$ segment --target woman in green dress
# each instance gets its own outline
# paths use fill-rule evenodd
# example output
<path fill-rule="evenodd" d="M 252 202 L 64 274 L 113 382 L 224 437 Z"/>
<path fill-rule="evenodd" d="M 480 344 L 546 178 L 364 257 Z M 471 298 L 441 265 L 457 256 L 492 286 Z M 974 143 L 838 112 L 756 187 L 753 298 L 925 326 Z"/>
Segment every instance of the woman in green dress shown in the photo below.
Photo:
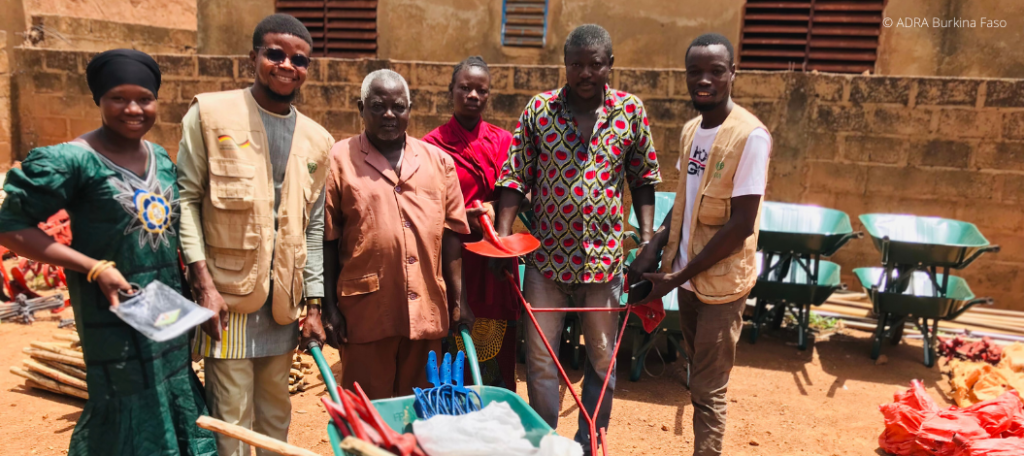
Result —
<path fill-rule="evenodd" d="M 65 268 L 71 301 L 87 367 L 88 400 L 72 435 L 69 456 L 122 455 L 216 455 L 214 435 L 196 426 L 196 419 L 207 412 L 199 382 L 192 370 L 186 335 L 159 344 L 148 339 L 117 318 L 108 308 L 118 305 L 118 291 L 130 291 L 129 282 L 143 287 L 155 280 L 180 290 L 177 230 L 178 209 L 175 166 L 163 148 L 142 139 L 156 119 L 160 71 L 155 61 L 143 52 L 121 49 L 97 54 L 87 67 L 87 81 L 102 115 L 103 126 L 66 143 L 32 150 L 19 169 L 9 171 L 4 188 L 8 194 L 0 210 L 0 243 L 26 257 Z M 73 239 L 70 247 L 55 242 L 36 226 L 62 208 L 70 215 Z"/>

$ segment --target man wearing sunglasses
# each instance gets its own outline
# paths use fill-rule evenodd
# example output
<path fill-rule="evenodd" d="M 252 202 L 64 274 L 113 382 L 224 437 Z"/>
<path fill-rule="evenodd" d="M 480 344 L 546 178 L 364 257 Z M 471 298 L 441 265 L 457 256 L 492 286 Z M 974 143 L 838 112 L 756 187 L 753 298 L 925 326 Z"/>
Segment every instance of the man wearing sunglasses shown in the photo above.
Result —
<path fill-rule="evenodd" d="M 308 312 L 300 335 L 303 349 L 310 340 L 325 341 L 319 312 L 323 288 L 324 188 L 328 172 L 328 155 L 334 140 L 325 129 L 290 105 L 307 77 L 312 41 L 308 30 L 294 17 L 279 14 L 266 17 L 255 29 L 250 56 L 255 75 L 253 85 L 246 89 L 197 95 L 183 120 L 183 133 L 178 155 L 178 170 L 181 204 L 181 240 L 183 257 L 189 268 L 189 281 L 198 303 L 216 313 L 195 335 L 193 351 L 205 359 L 207 403 L 213 417 L 286 441 L 291 414 L 288 381 L 293 351 L 300 339 L 297 319 L 304 306 Z M 218 451 L 221 456 L 250 455 L 249 446 L 225 436 L 218 436 Z"/>

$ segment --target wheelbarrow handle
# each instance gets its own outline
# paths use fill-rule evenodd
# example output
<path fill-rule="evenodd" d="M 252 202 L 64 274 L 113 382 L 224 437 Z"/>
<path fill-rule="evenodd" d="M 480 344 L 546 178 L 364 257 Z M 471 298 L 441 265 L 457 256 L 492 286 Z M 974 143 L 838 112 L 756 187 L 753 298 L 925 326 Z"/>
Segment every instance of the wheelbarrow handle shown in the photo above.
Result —
<path fill-rule="evenodd" d="M 320 343 L 314 340 L 309 342 L 308 348 L 319 370 L 324 382 L 326 388 L 330 395 L 332 400 L 337 404 L 341 404 L 341 400 L 338 394 L 337 384 L 329 364 L 324 357 L 322 353 Z"/>
<path fill-rule="evenodd" d="M 955 269 L 961 270 L 965 268 L 975 261 L 980 256 L 985 253 L 998 253 L 1001 249 L 999 245 L 989 245 L 981 248 L 976 251 Z"/>
<path fill-rule="evenodd" d="M 982 298 L 976 298 L 969 301 L 962 307 L 953 314 L 948 320 L 952 320 L 958 317 L 964 313 L 972 307 L 976 305 L 991 305 L 995 302 L 992 298 L 988 297 L 984 297 Z"/>
<path fill-rule="evenodd" d="M 481 386 L 483 385 L 476 349 L 468 326 L 463 324 L 459 326 L 459 330 L 467 360 L 468 360 L 474 385 Z"/>
<path fill-rule="evenodd" d="M 864 233 L 859 231 L 848 233 L 843 236 L 830 251 L 822 253 L 822 256 L 830 257 L 836 253 L 837 251 L 851 240 L 854 239 L 860 239 L 864 237 Z"/>

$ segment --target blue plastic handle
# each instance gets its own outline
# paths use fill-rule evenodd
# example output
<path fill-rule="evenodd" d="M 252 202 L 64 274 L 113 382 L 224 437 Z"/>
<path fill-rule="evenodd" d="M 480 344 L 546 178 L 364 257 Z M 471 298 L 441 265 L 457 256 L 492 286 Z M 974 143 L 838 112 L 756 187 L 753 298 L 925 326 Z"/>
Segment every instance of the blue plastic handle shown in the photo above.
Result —
<path fill-rule="evenodd" d="M 426 366 L 426 374 L 428 382 L 430 382 L 433 387 L 439 387 L 441 384 L 438 373 L 437 357 L 435 351 L 430 351 L 428 355 L 428 360 Z"/>
<path fill-rule="evenodd" d="M 452 382 L 454 386 L 459 387 L 464 387 L 464 374 L 465 354 L 461 351 L 459 351 L 456 356 L 453 367 L 452 378 Z"/>
<path fill-rule="evenodd" d="M 445 353 L 441 367 L 440 374 L 441 385 L 451 384 L 451 363 L 452 359 L 450 353 Z"/>

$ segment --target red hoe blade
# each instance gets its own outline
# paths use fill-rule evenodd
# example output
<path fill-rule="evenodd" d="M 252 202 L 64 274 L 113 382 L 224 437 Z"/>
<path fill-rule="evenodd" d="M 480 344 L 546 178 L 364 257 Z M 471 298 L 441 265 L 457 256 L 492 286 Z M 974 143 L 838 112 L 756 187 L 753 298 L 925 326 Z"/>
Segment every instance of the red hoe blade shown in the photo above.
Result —
<path fill-rule="evenodd" d="M 528 233 L 518 233 L 502 238 L 498 237 L 489 218 L 486 214 L 481 214 L 480 219 L 484 232 L 484 240 L 472 243 L 463 244 L 466 249 L 481 256 L 499 258 L 509 258 L 521 256 L 531 252 L 540 247 L 540 241 Z M 481 206 L 479 201 L 471 201 L 469 208 L 477 208 Z"/>

